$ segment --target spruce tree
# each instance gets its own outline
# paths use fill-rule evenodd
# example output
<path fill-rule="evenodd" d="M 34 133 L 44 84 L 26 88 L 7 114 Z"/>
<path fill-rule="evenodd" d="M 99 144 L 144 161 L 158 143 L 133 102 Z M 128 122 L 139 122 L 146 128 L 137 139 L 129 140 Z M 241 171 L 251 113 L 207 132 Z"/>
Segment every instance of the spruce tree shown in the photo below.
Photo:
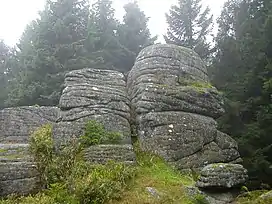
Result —
<path fill-rule="evenodd" d="M 124 6 L 125 12 L 126 12 L 123 18 L 123 23 L 119 26 L 118 31 L 118 36 L 120 43 L 128 50 L 127 55 L 120 59 L 120 66 L 124 72 L 129 71 L 132 67 L 139 52 L 145 47 L 154 43 L 157 37 L 152 37 L 148 28 L 148 22 L 149 18 L 145 15 L 143 11 L 141 11 L 136 1 L 133 3 L 129 3 Z"/>
<path fill-rule="evenodd" d="M 226 106 L 227 112 L 219 121 L 220 128 L 234 137 L 238 142 L 241 155 L 244 161 L 244 166 L 248 169 L 250 177 L 248 185 L 254 188 L 259 188 L 262 183 L 272 185 L 271 177 L 272 173 L 271 167 L 272 163 L 272 140 L 271 136 L 272 118 L 272 87 L 272 67 L 271 40 L 272 22 L 271 18 L 272 10 L 271 0 L 254 0 L 250 1 L 244 0 L 229 0 L 225 5 L 219 20 L 219 32 L 216 41 L 217 50 L 213 65 L 215 70 L 213 82 L 228 98 Z"/>
<path fill-rule="evenodd" d="M 167 34 L 164 36 L 166 43 L 174 44 L 194 49 L 202 58 L 206 58 L 210 55 L 211 51 L 210 45 L 207 41 L 207 38 L 211 31 L 213 18 L 210 14 L 210 10 L 207 6 L 203 12 L 202 9 L 201 0 L 179 0 L 177 5 L 173 5 L 170 10 L 166 17 L 168 25 Z"/>
<path fill-rule="evenodd" d="M 120 70 L 118 63 L 121 57 L 125 55 L 126 52 L 124 47 L 120 43 L 117 37 L 117 31 L 119 24 L 118 20 L 114 17 L 115 11 L 112 6 L 112 1 L 108 0 L 99 0 L 92 6 L 90 19 L 89 24 L 89 31 L 88 38 L 94 39 L 92 43 L 94 51 L 96 52 L 96 56 L 100 56 L 103 61 L 103 67 L 99 67 L 102 68 Z M 97 32 L 93 32 L 94 29 Z"/>
<path fill-rule="evenodd" d="M 10 105 L 31 105 L 35 104 L 44 105 L 57 105 L 59 98 L 65 73 L 71 70 L 86 67 L 89 61 L 85 57 L 86 52 L 84 46 L 88 30 L 89 6 L 86 0 L 48 0 L 43 11 L 40 14 L 40 18 L 32 22 L 27 28 L 18 46 L 20 50 L 18 56 L 20 63 L 20 71 L 14 83 L 12 92 L 8 100 Z"/>
<path fill-rule="evenodd" d="M 9 78 L 10 70 L 9 64 L 10 56 L 10 48 L 3 42 L 5 41 L 0 40 L 0 109 L 4 107 L 4 102 L 7 97 L 7 86 Z"/>

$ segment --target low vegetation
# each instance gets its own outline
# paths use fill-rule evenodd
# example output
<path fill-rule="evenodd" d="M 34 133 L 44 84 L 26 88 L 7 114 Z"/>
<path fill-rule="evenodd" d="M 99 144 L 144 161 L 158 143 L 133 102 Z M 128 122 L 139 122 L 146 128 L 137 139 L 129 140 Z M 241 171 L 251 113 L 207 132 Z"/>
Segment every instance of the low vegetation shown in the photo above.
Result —
<path fill-rule="evenodd" d="M 243 194 L 238 197 L 237 202 L 240 204 L 271 204 L 272 202 L 272 197 L 263 197 L 261 196 L 268 192 L 267 190 L 256 190 L 249 192 L 249 191 Z"/>
<path fill-rule="evenodd" d="M 96 145 L 105 142 L 115 142 L 119 139 L 120 135 L 106 131 L 102 125 L 94 121 L 91 121 L 86 124 L 85 132 L 79 139 L 73 138 L 65 145 L 56 150 L 52 136 L 52 128 L 49 124 L 43 126 L 33 133 L 30 139 L 30 152 L 34 158 L 40 175 L 39 182 L 41 189 L 39 193 L 23 197 L 12 195 L 5 199 L 0 200 L 0 204 L 31 204 L 35 203 L 44 204 L 126 204 L 134 203 L 143 204 L 169 204 L 173 203 L 192 204 L 207 204 L 203 195 L 197 195 L 194 197 L 189 197 L 186 193 L 186 186 L 192 186 L 194 183 L 194 175 L 189 175 L 182 174 L 173 168 L 158 156 L 140 151 L 139 145 L 136 143 L 134 147 L 137 158 L 135 165 L 128 165 L 111 161 L 103 165 L 99 164 L 93 164 L 86 162 L 83 158 L 82 150 L 89 145 Z M 258 199 L 262 192 L 252 192 L 240 197 L 237 203 L 244 204 L 254 203 L 258 204 L 267 204 L 272 202 Z"/>
<path fill-rule="evenodd" d="M 110 133 L 106 131 L 102 125 L 94 121 L 89 121 L 86 126 L 84 135 L 78 139 L 72 138 L 68 143 L 57 150 L 54 147 L 52 135 L 52 128 L 49 124 L 43 126 L 33 133 L 30 139 L 30 152 L 34 158 L 40 175 L 40 186 L 42 190 L 37 194 L 23 197 L 18 197 L 14 195 L 0 201 L 0 204 L 31 204 L 35 203 L 46 204 L 100 204 L 107 203 L 111 204 L 140 203 L 175 203 L 194 204 L 199 203 L 198 198 L 190 199 L 186 194 L 184 190 L 184 185 L 192 185 L 195 181 L 188 175 L 183 175 L 168 165 L 162 159 L 157 156 L 139 151 L 138 145 L 135 146 L 137 161 L 136 165 L 128 165 L 121 163 L 110 161 L 104 165 L 87 163 L 83 158 L 82 150 L 89 145 L 96 145 L 105 142 L 116 142 L 120 135 L 115 133 Z M 156 196 L 147 191 L 148 187 L 154 189 L 159 194 Z"/>
<path fill-rule="evenodd" d="M 162 159 L 157 156 L 139 151 L 139 147 L 135 145 L 135 149 L 137 157 L 137 167 L 135 176 L 132 183 L 128 188 L 123 194 L 121 200 L 112 200 L 109 204 L 121 204 L 140 203 L 152 204 L 169 203 L 175 203 L 194 204 L 195 202 L 186 195 L 184 187 L 186 185 L 193 185 L 194 181 L 189 175 L 183 175 L 170 166 Z M 152 194 L 148 192 L 147 188 L 151 188 L 156 191 L 156 195 Z"/>
<path fill-rule="evenodd" d="M 112 144 L 117 143 L 120 141 L 121 137 L 120 133 L 116 132 L 106 131 L 103 125 L 95 121 L 91 121 L 87 122 L 84 133 L 80 138 L 81 145 L 84 147 L 88 147 L 94 145 L 102 144 L 106 143 L 110 143 Z"/>

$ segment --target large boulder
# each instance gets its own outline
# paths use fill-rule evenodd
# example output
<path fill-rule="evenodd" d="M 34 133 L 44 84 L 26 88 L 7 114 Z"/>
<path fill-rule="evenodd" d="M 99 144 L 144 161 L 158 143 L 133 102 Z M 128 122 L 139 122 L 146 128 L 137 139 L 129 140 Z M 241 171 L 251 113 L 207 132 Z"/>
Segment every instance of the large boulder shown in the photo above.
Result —
<path fill-rule="evenodd" d="M 205 65 L 198 55 L 190 49 L 185 48 L 173 45 L 153 45 L 142 50 L 137 58 L 134 66 L 129 74 L 127 83 L 131 104 L 132 120 L 138 134 L 141 147 L 145 150 L 157 153 L 180 169 L 196 167 L 202 167 L 208 164 L 218 162 L 240 162 L 240 156 L 237 150 L 237 143 L 227 135 L 222 133 L 217 130 L 217 124 L 215 120 L 224 113 L 222 96 L 209 82 Z"/>
<path fill-rule="evenodd" d="M 206 67 L 198 55 L 192 50 L 177 46 L 171 45 L 153 45 L 142 50 L 137 58 L 134 66 L 128 76 L 128 82 L 129 94 L 136 112 L 140 114 L 155 111 L 155 112 L 164 111 L 182 111 L 200 114 L 215 117 L 220 116 L 224 111 L 222 107 L 223 102 L 222 98 L 217 90 L 209 84 Z"/>
<path fill-rule="evenodd" d="M 116 145 L 110 145 L 105 148 L 90 148 L 87 153 L 95 157 L 89 160 L 103 161 L 106 159 L 110 159 L 109 156 L 114 160 L 116 157 L 115 152 L 124 152 L 124 149 L 133 153 L 133 149 L 131 144 L 130 113 L 129 100 L 127 95 L 127 91 L 125 77 L 122 73 L 111 70 L 103 70 L 86 68 L 84 69 L 72 71 L 66 75 L 64 86 L 65 86 L 60 99 L 59 106 L 61 110 L 58 122 L 54 127 L 53 130 L 54 137 L 57 143 L 61 143 L 73 136 L 79 136 L 83 133 L 86 123 L 91 120 L 94 120 L 100 123 L 105 127 L 107 131 L 112 131 L 120 134 L 121 138 L 119 143 Z M 127 159 L 126 154 L 123 155 L 123 160 Z M 109 150 L 112 154 L 108 154 Z M 123 148 L 129 146 L 129 148 Z M 103 157 L 107 155 L 106 158 Z"/>
<path fill-rule="evenodd" d="M 0 111 L 0 143 L 28 143 L 28 139 L 30 134 L 42 125 L 47 124 L 52 124 L 58 120 L 59 109 L 56 107 L 50 107 L 28 106 L 23 107 L 7 108 Z"/>
<path fill-rule="evenodd" d="M 59 109 L 56 107 L 48 107 L 29 106 L 25 107 L 7 108 L 0 111 L 0 132 L 1 130 L 0 139 L 0 196 L 5 196 L 11 194 L 25 195 L 38 190 L 38 181 L 37 177 L 38 173 L 32 160 L 28 153 L 28 140 L 31 133 L 44 124 L 54 124 L 58 117 Z"/>
<path fill-rule="evenodd" d="M 247 171 L 243 166 L 238 164 L 217 163 L 215 164 L 211 164 L 206 166 L 201 170 L 200 177 L 196 184 L 197 187 L 202 188 L 210 189 L 211 188 L 225 188 L 229 189 L 230 188 L 241 187 L 247 181 L 248 175 L 247 176 Z"/>

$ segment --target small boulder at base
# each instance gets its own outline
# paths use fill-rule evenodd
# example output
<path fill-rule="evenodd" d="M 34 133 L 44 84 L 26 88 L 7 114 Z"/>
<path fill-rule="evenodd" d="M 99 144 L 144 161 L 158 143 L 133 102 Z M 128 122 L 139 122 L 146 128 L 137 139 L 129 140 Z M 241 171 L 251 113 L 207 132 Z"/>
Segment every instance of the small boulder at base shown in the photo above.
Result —
<path fill-rule="evenodd" d="M 244 184 L 248 178 L 247 171 L 242 165 L 236 164 L 219 163 L 215 164 L 212 164 L 208 165 L 201 170 L 200 177 L 196 184 L 197 187 L 202 188 L 226 188 L 226 189 L 238 187 Z"/>

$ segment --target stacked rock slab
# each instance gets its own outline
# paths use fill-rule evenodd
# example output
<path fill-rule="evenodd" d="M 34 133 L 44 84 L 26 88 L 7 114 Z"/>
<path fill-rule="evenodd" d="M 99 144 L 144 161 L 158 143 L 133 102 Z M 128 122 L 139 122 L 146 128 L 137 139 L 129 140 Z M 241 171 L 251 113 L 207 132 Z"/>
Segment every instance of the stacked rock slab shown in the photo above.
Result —
<path fill-rule="evenodd" d="M 199 178 L 195 185 L 200 189 L 192 187 L 191 190 L 194 190 L 196 193 L 204 195 L 204 196 L 209 203 L 216 204 L 226 204 L 233 203 L 235 199 L 240 193 L 241 186 L 245 184 L 248 178 L 247 171 L 243 166 L 239 164 L 221 163 L 214 164 L 210 164 L 206 166 L 201 170 Z"/>
<path fill-rule="evenodd" d="M 240 187 L 246 182 L 248 178 L 247 171 L 242 165 L 236 164 L 216 163 L 218 164 L 211 164 L 206 166 L 202 169 L 200 173 L 200 177 L 196 184 L 197 187 L 205 189 L 219 188 L 224 189 L 228 189 L 233 188 Z"/>
<path fill-rule="evenodd" d="M 180 169 L 204 167 L 207 164 L 221 162 L 230 162 L 237 163 L 240 159 L 236 142 L 229 136 L 217 130 L 217 124 L 215 119 L 224 113 L 222 98 L 219 92 L 209 84 L 206 67 L 198 55 L 192 50 L 173 45 L 153 45 L 142 50 L 137 58 L 134 66 L 129 74 L 127 83 L 128 87 L 134 121 L 141 146 L 144 150 L 151 151 L 160 155 Z"/>
<path fill-rule="evenodd" d="M 120 144 L 116 145 L 111 144 L 92 147 L 86 150 L 86 157 L 90 159 L 93 162 L 101 162 L 113 159 L 118 161 L 133 162 L 135 157 L 131 143 L 130 116 L 129 100 L 127 96 L 126 84 L 124 75 L 116 71 L 110 70 L 86 69 L 72 71 L 65 76 L 65 87 L 61 96 L 59 106 L 61 110 L 60 113 L 60 118 L 54 128 L 55 141 L 64 142 L 72 136 L 78 136 L 82 135 L 85 126 L 88 121 L 94 120 L 104 125 L 108 131 L 118 132 L 121 136 Z M 123 154 L 118 156 L 118 152 Z"/>
<path fill-rule="evenodd" d="M 37 190 L 37 172 L 34 164 L 28 154 L 28 140 L 31 133 L 44 124 L 53 124 L 57 120 L 59 109 L 55 107 L 36 107 L 25 107 L 7 108 L 0 111 L 0 182 L 0 196 L 5 196 L 11 194 L 17 194 L 21 195 L 30 193 Z"/>

